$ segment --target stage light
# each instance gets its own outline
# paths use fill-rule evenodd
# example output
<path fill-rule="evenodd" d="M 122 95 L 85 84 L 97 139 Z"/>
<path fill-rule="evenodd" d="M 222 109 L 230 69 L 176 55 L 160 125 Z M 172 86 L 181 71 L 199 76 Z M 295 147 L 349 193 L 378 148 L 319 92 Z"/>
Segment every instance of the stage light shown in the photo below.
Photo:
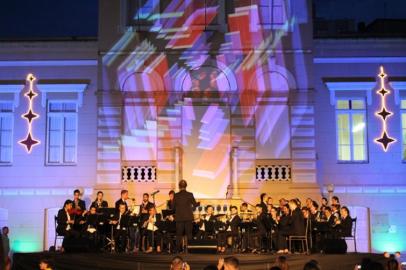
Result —
<path fill-rule="evenodd" d="M 38 95 L 35 91 L 33 86 L 36 79 L 36 77 L 32 74 L 28 74 L 26 78 L 26 82 L 28 82 L 29 87 L 27 92 L 23 95 L 28 98 L 28 107 L 27 112 L 21 115 L 22 118 L 26 119 L 28 123 L 27 130 L 27 134 L 25 138 L 25 139 L 19 141 L 18 143 L 22 145 L 26 148 L 27 153 L 31 153 L 33 147 L 36 145 L 41 144 L 39 140 L 35 139 L 32 133 L 33 120 L 39 118 L 39 115 L 34 112 L 33 107 L 33 102 L 34 98 L 38 96 Z"/>
<path fill-rule="evenodd" d="M 387 75 L 384 70 L 383 66 L 380 67 L 380 72 L 378 76 L 380 80 L 380 85 L 379 90 L 376 91 L 377 94 L 380 95 L 381 103 L 381 108 L 379 111 L 375 112 L 375 114 L 381 121 L 382 127 L 381 134 L 377 139 L 376 137 L 375 142 L 381 145 L 382 148 L 386 153 L 388 149 L 390 144 L 396 142 L 396 139 L 389 136 L 388 134 L 387 121 L 388 117 L 392 116 L 393 112 L 389 111 L 386 106 L 386 96 L 390 95 L 391 91 L 385 88 L 385 79 Z"/>

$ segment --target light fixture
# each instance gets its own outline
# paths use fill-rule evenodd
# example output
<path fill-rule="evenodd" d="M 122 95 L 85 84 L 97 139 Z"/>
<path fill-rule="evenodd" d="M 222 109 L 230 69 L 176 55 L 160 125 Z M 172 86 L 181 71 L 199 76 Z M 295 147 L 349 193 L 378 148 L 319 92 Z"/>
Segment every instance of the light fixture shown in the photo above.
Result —
<path fill-rule="evenodd" d="M 33 102 L 34 98 L 38 96 L 34 89 L 34 82 L 37 78 L 32 74 L 28 74 L 26 78 L 26 82 L 28 83 L 28 90 L 24 95 L 28 100 L 28 107 L 27 112 L 21 115 L 22 118 L 26 119 L 28 123 L 27 134 L 25 138 L 25 139 L 19 141 L 19 144 L 23 145 L 28 153 L 31 153 L 33 147 L 36 145 L 41 144 L 39 140 L 35 139 L 32 133 L 33 120 L 39 118 L 39 115 L 34 112 L 33 107 Z"/>
<path fill-rule="evenodd" d="M 387 75 L 384 70 L 383 66 L 380 67 L 380 72 L 378 76 L 380 80 L 380 86 L 378 90 L 376 92 L 379 96 L 380 94 L 381 104 L 381 109 L 374 114 L 381 119 L 382 126 L 381 133 L 380 137 L 376 138 L 375 142 L 381 145 L 382 149 L 386 152 L 388 149 L 390 144 L 396 142 L 396 139 L 391 137 L 388 135 L 387 122 L 388 117 L 392 116 L 393 112 L 389 111 L 386 106 L 386 96 L 390 94 L 392 92 L 388 89 L 386 89 L 385 84 L 385 79 Z"/>

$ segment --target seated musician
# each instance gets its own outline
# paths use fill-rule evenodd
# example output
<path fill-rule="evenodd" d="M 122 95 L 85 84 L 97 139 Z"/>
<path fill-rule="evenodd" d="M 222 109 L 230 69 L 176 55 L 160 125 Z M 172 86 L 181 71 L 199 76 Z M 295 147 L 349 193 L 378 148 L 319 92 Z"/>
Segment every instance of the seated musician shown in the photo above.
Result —
<path fill-rule="evenodd" d="M 125 211 L 128 211 L 128 206 L 127 202 L 128 198 L 128 190 L 121 190 L 121 195 L 120 199 L 115 202 L 115 205 L 116 211 L 119 211 L 119 208 L 121 204 L 124 204 L 125 206 Z"/>
<path fill-rule="evenodd" d="M 104 200 L 103 199 L 103 195 L 104 195 L 102 191 L 98 191 L 97 194 L 96 200 L 92 202 L 91 207 L 95 207 L 97 212 L 100 208 L 107 208 L 108 206 L 108 202 Z"/>
<path fill-rule="evenodd" d="M 256 214 L 253 220 L 253 221 L 255 225 L 254 225 L 257 229 L 254 235 L 253 235 L 256 240 L 255 245 L 253 246 L 257 247 L 253 249 L 252 252 L 255 253 L 260 250 L 262 252 L 264 252 L 266 248 L 267 228 L 268 227 L 269 227 L 268 223 L 267 214 L 266 212 L 263 212 L 263 205 L 257 203 L 256 208 Z"/>
<path fill-rule="evenodd" d="M 238 236 L 239 230 L 239 226 L 241 222 L 241 220 L 239 216 L 238 215 L 238 210 L 236 206 L 231 206 L 230 208 L 231 214 L 230 212 L 230 217 L 226 220 L 224 230 L 224 231 L 218 233 L 218 252 L 223 253 L 225 252 L 228 238 L 231 237 L 233 238 Z"/>
<path fill-rule="evenodd" d="M 56 231 L 58 235 L 60 235 L 64 236 L 64 241 L 63 239 L 62 247 L 64 248 L 65 239 L 69 237 L 73 237 L 78 235 L 78 232 L 77 232 L 73 229 L 74 221 L 73 217 L 71 213 L 72 207 L 73 204 L 71 200 L 66 200 L 62 209 L 59 210 L 57 216 L 57 224 Z"/>
<path fill-rule="evenodd" d="M 251 213 L 251 212 L 248 208 L 248 204 L 245 202 L 243 202 L 240 207 L 240 213 Z"/>
<path fill-rule="evenodd" d="M 153 247 L 156 246 L 156 250 L 159 254 L 161 251 L 161 244 L 162 234 L 159 228 L 161 226 L 162 222 L 162 218 L 161 214 L 157 214 L 156 211 L 155 206 L 151 206 L 148 211 L 148 219 L 145 220 L 143 224 L 143 228 L 145 229 L 147 238 L 147 248 L 146 253 L 150 253 L 153 251 Z"/>
<path fill-rule="evenodd" d="M 148 193 L 144 193 L 143 195 L 143 199 L 140 208 L 140 214 L 148 214 L 151 207 L 155 207 L 155 205 L 151 202 L 149 200 L 149 195 Z"/>
<path fill-rule="evenodd" d="M 278 231 L 277 240 L 277 247 L 278 251 L 277 252 L 278 254 L 283 253 L 288 253 L 286 237 L 289 235 L 290 231 L 291 217 L 291 213 L 290 209 L 287 205 L 283 205 L 281 208 L 281 212 L 282 214 L 279 219 Z"/>
<path fill-rule="evenodd" d="M 278 212 L 277 208 L 273 207 L 268 215 L 268 228 L 267 228 L 270 233 L 271 241 L 270 240 L 271 247 L 270 245 L 270 250 L 274 250 L 275 247 L 276 249 L 277 244 L 276 240 L 277 240 L 278 231 L 279 219 Z"/>
<path fill-rule="evenodd" d="M 115 215 L 110 223 L 114 226 L 114 235 L 116 246 L 118 252 L 125 252 L 127 245 L 128 233 L 128 229 L 129 217 L 126 210 L 126 204 L 122 203 L 119 206 L 119 210 Z"/>
<path fill-rule="evenodd" d="M 195 237 L 197 239 L 207 239 L 208 237 L 209 236 L 214 234 L 216 220 L 213 214 L 214 212 L 214 208 L 212 205 L 208 205 L 205 210 L 206 214 L 201 218 L 200 218 L 198 223 L 197 224 L 199 228 L 199 229 Z"/>
<path fill-rule="evenodd" d="M 91 249 L 95 251 L 99 248 L 99 241 L 98 228 L 101 221 L 100 216 L 101 215 L 96 212 L 97 207 L 92 205 L 89 211 L 85 217 L 85 221 L 84 226 L 85 230 L 85 234 L 89 241 Z"/>
<path fill-rule="evenodd" d="M 352 236 L 352 219 L 350 215 L 349 209 L 345 206 L 344 206 L 340 209 L 341 217 L 341 218 L 336 220 L 336 226 L 337 236 L 340 237 L 348 237 Z"/>

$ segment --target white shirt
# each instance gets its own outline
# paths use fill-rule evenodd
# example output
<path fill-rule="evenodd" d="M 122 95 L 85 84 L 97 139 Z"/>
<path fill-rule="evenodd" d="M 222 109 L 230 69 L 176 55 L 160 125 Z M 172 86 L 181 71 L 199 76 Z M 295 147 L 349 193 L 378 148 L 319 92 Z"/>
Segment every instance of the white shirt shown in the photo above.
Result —
<path fill-rule="evenodd" d="M 158 230 L 157 226 L 155 226 L 156 218 L 155 214 L 152 218 L 152 222 L 151 223 L 148 219 L 147 230 L 154 231 Z"/>
<path fill-rule="evenodd" d="M 70 215 L 67 210 L 66 212 L 65 210 L 65 212 L 67 216 L 68 225 L 67 225 L 66 229 L 67 231 L 71 229 L 69 221 L 70 223 L 71 220 Z"/>

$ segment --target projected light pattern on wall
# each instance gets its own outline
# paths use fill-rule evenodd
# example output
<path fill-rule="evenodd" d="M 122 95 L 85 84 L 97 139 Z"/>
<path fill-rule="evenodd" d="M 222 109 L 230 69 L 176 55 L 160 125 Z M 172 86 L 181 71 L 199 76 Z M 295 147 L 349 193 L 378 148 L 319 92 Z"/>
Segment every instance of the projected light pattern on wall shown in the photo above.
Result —
<path fill-rule="evenodd" d="M 230 152 L 232 147 L 239 146 L 240 172 L 240 181 L 252 182 L 255 178 L 255 159 L 290 159 L 290 134 L 288 98 L 290 90 L 296 89 L 296 78 L 286 67 L 282 39 L 290 35 L 296 20 L 291 14 L 291 5 L 289 0 L 259 1 L 238 0 L 230 1 L 156 1 L 129 1 L 128 25 L 132 28 L 113 44 L 102 60 L 107 71 L 105 82 L 123 93 L 124 98 L 123 133 L 121 137 L 122 161 L 130 165 L 145 164 L 157 164 L 158 180 L 164 181 L 166 172 L 173 180 L 174 163 L 174 146 L 182 147 L 182 174 L 184 178 L 200 178 L 196 183 L 214 184 L 213 189 L 201 191 L 200 197 L 225 196 L 227 180 L 230 176 Z M 291 37 L 289 43 L 296 42 Z M 302 46 L 299 39 L 297 46 Z"/>

